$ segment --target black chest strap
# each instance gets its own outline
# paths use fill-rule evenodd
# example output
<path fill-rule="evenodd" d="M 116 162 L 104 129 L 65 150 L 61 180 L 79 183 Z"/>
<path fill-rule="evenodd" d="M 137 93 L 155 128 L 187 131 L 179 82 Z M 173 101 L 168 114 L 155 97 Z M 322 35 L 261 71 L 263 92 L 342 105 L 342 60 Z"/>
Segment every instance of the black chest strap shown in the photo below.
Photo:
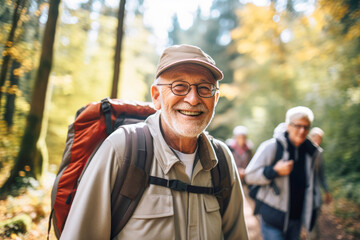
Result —
<path fill-rule="evenodd" d="M 149 176 L 149 184 L 151 184 L 170 188 L 171 189 L 177 191 L 186 191 L 190 193 L 204 194 L 215 195 L 214 187 L 210 187 L 196 186 L 185 183 L 179 180 L 170 180 L 153 176 Z"/>

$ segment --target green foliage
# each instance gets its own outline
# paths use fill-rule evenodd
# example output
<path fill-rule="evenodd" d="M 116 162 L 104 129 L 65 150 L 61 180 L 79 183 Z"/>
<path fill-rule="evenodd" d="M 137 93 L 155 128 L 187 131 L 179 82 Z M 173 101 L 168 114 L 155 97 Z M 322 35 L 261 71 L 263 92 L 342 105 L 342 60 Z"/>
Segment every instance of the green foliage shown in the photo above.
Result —
<path fill-rule="evenodd" d="M 21 214 L 11 219 L 5 220 L 7 221 L 0 222 L 0 236 L 4 236 L 9 237 L 13 234 L 26 233 L 30 228 L 31 230 L 32 220 L 30 216 L 26 214 Z"/>
<path fill-rule="evenodd" d="M 16 29 L 14 39 L 8 51 L 12 59 L 16 59 L 22 65 L 13 72 L 13 73 L 23 79 L 16 90 L 18 95 L 24 95 L 29 102 L 30 97 L 29 88 L 32 88 L 32 82 L 30 79 L 31 75 L 38 63 L 38 59 L 40 51 L 39 34 L 40 28 L 39 17 L 44 9 L 39 6 L 33 6 L 30 11 L 30 7 L 29 9 L 30 1 L 25 1 L 25 7 L 23 10 Z M 5 44 L 7 44 L 9 32 L 11 28 L 12 17 L 14 9 L 15 1 L 5 1 L 0 12 L 0 50 L 3 51 Z M 6 91 L 11 91 L 9 82 L 5 82 L 5 87 Z M 1 58 L 0 65 L 2 60 Z"/>
<path fill-rule="evenodd" d="M 0 165 L 1 172 L 0 177 L 0 186 L 6 179 L 3 178 L 5 173 L 9 173 L 17 156 L 24 129 L 26 115 L 29 109 L 29 105 L 23 97 L 18 97 L 16 103 L 16 113 L 14 117 L 14 125 L 10 130 L 4 120 L 0 120 L 0 160 L 1 158 Z M 0 116 L 3 116 L 4 112 L 4 105 L 0 109 Z"/>

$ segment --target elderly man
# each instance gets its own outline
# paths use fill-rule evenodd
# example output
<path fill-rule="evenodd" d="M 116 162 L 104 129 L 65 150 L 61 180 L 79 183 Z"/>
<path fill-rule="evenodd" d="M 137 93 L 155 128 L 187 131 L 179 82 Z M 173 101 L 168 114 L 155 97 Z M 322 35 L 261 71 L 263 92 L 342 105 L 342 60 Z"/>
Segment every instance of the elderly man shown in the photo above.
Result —
<path fill-rule="evenodd" d="M 321 201 L 319 182 L 319 171 L 320 151 L 311 141 L 307 139 L 307 135 L 314 117 L 312 112 L 308 107 L 298 106 L 288 110 L 286 114 L 286 123 L 284 131 L 279 131 L 283 128 L 278 127 L 273 138 L 262 143 L 259 147 L 245 172 L 245 181 L 250 184 L 261 185 L 256 197 L 260 204 L 259 212 L 261 216 L 261 227 L 263 236 L 265 240 L 294 240 L 299 238 L 302 225 L 310 232 L 316 220 L 317 211 L 320 207 Z M 282 151 L 282 158 L 274 163 L 275 154 L 280 143 Z"/>
<path fill-rule="evenodd" d="M 165 179 L 176 179 L 191 185 L 208 187 L 212 186 L 210 170 L 216 166 L 218 160 L 208 136 L 204 132 L 214 116 L 214 110 L 219 98 L 218 83 L 223 77 L 223 73 L 216 67 L 213 59 L 197 47 L 188 45 L 176 45 L 166 49 L 160 58 L 156 73 L 156 79 L 151 88 L 151 93 L 154 105 L 158 111 L 145 121 L 153 138 L 154 159 L 149 175 Z M 114 239 L 248 239 L 248 236 L 243 213 L 243 193 L 236 166 L 229 150 L 224 143 L 219 142 L 224 150 L 229 167 L 232 191 L 226 212 L 221 216 L 219 209 L 219 203 L 214 195 L 191 193 L 184 191 L 175 191 L 169 188 L 151 184 L 145 191 L 135 211 L 128 222 L 122 230 Z M 115 177 L 123 161 L 125 136 L 123 128 L 119 128 L 106 139 L 93 158 L 87 169 L 79 186 L 62 234 L 60 239 L 110 239 L 111 214 L 110 197 Z"/>

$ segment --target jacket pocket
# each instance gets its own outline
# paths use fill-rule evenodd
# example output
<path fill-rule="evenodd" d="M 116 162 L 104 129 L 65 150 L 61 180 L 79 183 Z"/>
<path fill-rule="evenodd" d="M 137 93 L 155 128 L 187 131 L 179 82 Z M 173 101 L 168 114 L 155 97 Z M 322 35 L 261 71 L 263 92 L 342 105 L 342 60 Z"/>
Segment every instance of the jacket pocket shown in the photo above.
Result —
<path fill-rule="evenodd" d="M 222 221 L 220 213 L 220 207 L 218 202 L 215 196 L 207 195 L 203 195 L 203 199 L 205 214 L 202 214 L 202 218 L 201 225 L 200 229 L 201 228 L 204 235 L 203 236 L 198 238 L 199 239 L 213 240 L 214 239 L 223 239 L 221 233 L 222 235 Z"/>
<path fill-rule="evenodd" d="M 173 200 L 171 195 L 144 195 L 143 198 L 137 207 L 132 217 L 132 218 L 137 219 L 149 219 L 165 217 L 173 216 L 174 215 L 173 204 Z"/>
<path fill-rule="evenodd" d="M 284 226 L 285 218 L 285 212 L 281 211 L 270 206 L 264 203 L 261 203 L 261 205 L 259 211 L 262 217 L 262 218 L 267 224 L 279 229 L 282 230 Z"/>
<path fill-rule="evenodd" d="M 142 198 L 132 216 L 127 224 L 117 237 L 116 239 L 126 240 L 135 239 L 157 240 L 159 239 L 174 240 L 176 235 L 175 234 L 174 215 L 173 200 L 171 195 L 167 195 L 147 194 L 145 193 Z"/>
<path fill-rule="evenodd" d="M 220 210 L 220 207 L 218 202 L 216 198 L 216 197 L 204 195 L 204 201 L 205 209 L 207 213 L 215 212 Z"/>

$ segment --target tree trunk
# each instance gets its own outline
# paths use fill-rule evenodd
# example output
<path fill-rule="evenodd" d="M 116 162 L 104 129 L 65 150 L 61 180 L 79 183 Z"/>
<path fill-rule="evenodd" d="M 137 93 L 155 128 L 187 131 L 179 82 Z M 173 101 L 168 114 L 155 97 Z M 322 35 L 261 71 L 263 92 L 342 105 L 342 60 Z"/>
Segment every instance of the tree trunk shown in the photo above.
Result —
<path fill-rule="evenodd" d="M 15 33 L 22 11 L 25 6 L 26 0 L 17 0 L 15 4 L 15 7 L 12 22 L 12 26 L 9 34 L 8 39 L 5 45 L 3 53 L 3 60 L 1 68 L 0 77 L 0 107 L 1 105 L 2 93 L 5 92 L 4 85 L 4 84 L 6 80 L 8 69 L 9 64 L 11 59 L 10 50 L 12 48 L 14 41 Z"/>
<path fill-rule="evenodd" d="M 22 190 L 20 187 L 29 185 L 28 177 L 33 177 L 38 179 L 40 175 L 43 163 L 43 157 L 41 154 L 42 150 L 38 148 L 44 113 L 46 96 L 51 68 L 52 64 L 53 48 L 55 38 L 56 24 L 58 16 L 60 0 L 51 0 L 49 9 L 48 18 L 46 25 L 43 39 L 41 56 L 39 66 L 34 85 L 32 96 L 31 106 L 29 114 L 27 118 L 27 122 L 22 141 L 20 150 L 13 169 L 10 176 L 0 190 L 0 196 L 3 198 L 10 194 L 15 195 L 20 194 Z"/>
<path fill-rule="evenodd" d="M 125 11 L 125 4 L 126 0 L 120 0 L 118 14 L 118 23 L 116 39 L 116 46 L 114 62 L 114 71 L 112 89 L 111 94 L 111 98 L 117 98 L 118 96 L 118 89 L 120 72 L 121 56 L 122 48 L 123 30 Z"/>
<path fill-rule="evenodd" d="M 8 132 L 11 132 L 11 128 L 12 128 L 15 109 L 15 103 L 16 95 L 18 90 L 19 78 L 19 74 L 16 73 L 16 69 L 18 69 L 21 67 L 21 63 L 14 59 L 12 63 L 10 79 L 10 85 L 7 91 L 4 118 L 7 124 Z"/>

